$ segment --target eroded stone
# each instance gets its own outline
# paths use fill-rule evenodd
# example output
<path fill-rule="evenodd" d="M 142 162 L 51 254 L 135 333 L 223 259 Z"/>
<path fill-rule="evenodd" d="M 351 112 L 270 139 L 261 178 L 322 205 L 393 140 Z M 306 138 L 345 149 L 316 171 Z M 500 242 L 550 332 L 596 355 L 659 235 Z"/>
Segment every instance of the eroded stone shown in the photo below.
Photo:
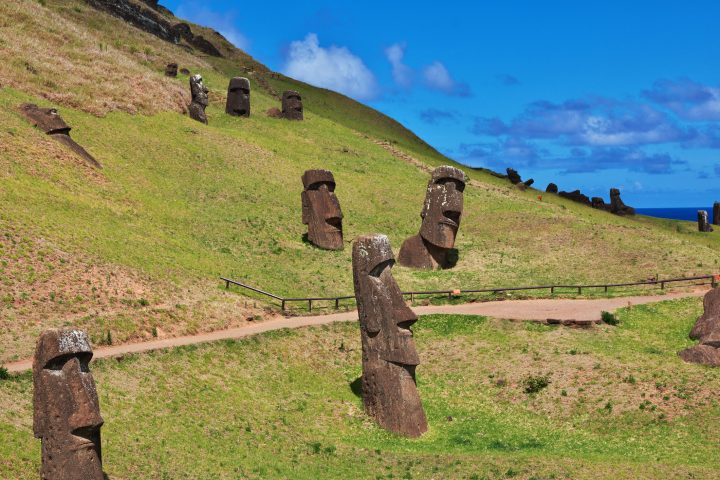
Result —
<path fill-rule="evenodd" d="M 624 204 L 621 198 L 619 189 L 613 188 L 610 191 L 610 212 L 617 215 L 635 215 L 635 209 Z"/>
<path fill-rule="evenodd" d="M 304 117 L 303 112 L 302 96 L 296 91 L 285 91 L 282 95 L 282 117 L 291 120 L 303 120 Z"/>
<path fill-rule="evenodd" d="M 244 77 L 234 77 L 229 83 L 226 107 L 226 113 L 232 116 L 250 117 L 250 83 L 248 79 Z"/>
<path fill-rule="evenodd" d="M 192 119 L 208 125 L 208 120 L 204 109 L 209 105 L 208 90 L 204 85 L 202 75 L 196 74 L 189 79 L 192 99 L 189 108 L 189 114 Z"/>
<path fill-rule="evenodd" d="M 173 78 L 177 77 L 178 71 L 178 64 L 176 63 L 171 63 L 166 66 L 165 72 L 165 76 Z"/>
<path fill-rule="evenodd" d="M 546 189 L 546 192 L 549 193 L 553 193 L 557 194 L 558 192 L 558 187 L 557 185 L 553 183 L 549 183 Z"/>
<path fill-rule="evenodd" d="M 690 338 L 699 341 L 699 345 L 694 346 L 679 353 L 680 357 L 684 360 L 688 362 L 714 366 L 720 366 L 720 286 L 709 291 L 704 297 L 703 302 L 704 312 L 697 320 L 690 333 Z"/>
<path fill-rule="evenodd" d="M 303 174 L 302 179 L 304 190 L 301 195 L 302 207 L 302 223 L 308 226 L 308 240 L 313 244 L 321 248 L 331 250 L 343 250 L 342 213 L 339 201 L 335 193 L 336 185 L 332 171 L 317 169 L 307 171 Z"/>
<path fill-rule="evenodd" d="M 698 213 L 698 232 L 712 232 L 713 230 L 708 221 L 708 215 L 707 211 L 699 210 Z"/>

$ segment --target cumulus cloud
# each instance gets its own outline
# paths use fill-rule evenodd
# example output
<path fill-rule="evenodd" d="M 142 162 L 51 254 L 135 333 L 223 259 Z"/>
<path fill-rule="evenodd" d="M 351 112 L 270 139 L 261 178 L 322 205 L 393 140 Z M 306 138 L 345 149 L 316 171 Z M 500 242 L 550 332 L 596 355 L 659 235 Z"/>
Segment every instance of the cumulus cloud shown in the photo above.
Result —
<path fill-rule="evenodd" d="M 177 8 L 175 13 L 177 17 L 186 19 L 197 24 L 210 27 L 216 30 L 220 33 L 231 43 L 238 48 L 247 51 L 249 47 L 250 43 L 246 37 L 235 25 L 236 18 L 236 14 L 232 12 L 217 13 L 205 7 L 198 7 L 197 3 L 186 4 L 184 1 Z"/>
<path fill-rule="evenodd" d="M 430 124 L 437 124 L 445 120 L 455 120 L 457 117 L 456 113 L 451 111 L 432 108 L 430 108 L 420 112 L 420 117 L 423 122 Z"/>
<path fill-rule="evenodd" d="M 720 87 L 707 86 L 687 78 L 676 80 L 659 80 L 654 83 L 652 88 L 643 92 L 644 97 L 668 108 L 684 119 L 694 121 L 715 121 L 720 120 Z"/>
<path fill-rule="evenodd" d="M 449 95 L 467 97 L 471 95 L 469 86 L 465 83 L 456 82 L 451 76 L 448 70 L 443 63 L 436 61 L 423 69 L 423 76 L 425 83 L 429 88 L 441 91 Z"/>
<path fill-rule="evenodd" d="M 393 78 L 396 84 L 404 88 L 411 87 L 413 74 L 412 69 L 403 63 L 403 59 L 405 54 L 406 45 L 403 43 L 397 43 L 390 46 L 385 49 L 385 54 L 392 67 L 392 72 Z"/>
<path fill-rule="evenodd" d="M 316 33 L 309 33 L 304 40 L 294 41 L 290 44 L 284 72 L 288 76 L 301 80 L 316 86 L 334 90 L 360 100 L 368 100 L 376 97 L 378 93 L 377 82 L 374 75 L 365 65 L 362 60 L 345 47 L 332 46 L 328 47 L 321 47 Z"/>

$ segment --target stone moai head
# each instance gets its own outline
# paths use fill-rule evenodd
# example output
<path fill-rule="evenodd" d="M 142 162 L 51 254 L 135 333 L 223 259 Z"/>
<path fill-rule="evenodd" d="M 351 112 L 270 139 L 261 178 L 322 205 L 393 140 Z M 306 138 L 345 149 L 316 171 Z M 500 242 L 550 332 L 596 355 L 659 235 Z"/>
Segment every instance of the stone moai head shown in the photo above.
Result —
<path fill-rule="evenodd" d="M 226 107 L 226 113 L 232 116 L 237 116 L 250 117 L 250 83 L 248 79 L 243 77 L 235 77 L 230 80 L 228 91 Z"/>
<path fill-rule="evenodd" d="M 335 187 L 335 181 L 332 172 L 325 170 L 308 170 L 303 174 L 302 179 L 304 190 L 301 195 L 302 205 L 302 222 L 308 226 L 308 241 L 321 248 L 331 250 L 343 250 L 342 213 L 339 201 L 334 193 Z"/>
<path fill-rule="evenodd" d="M 460 170 L 451 166 L 442 166 L 435 169 L 428 184 L 424 205 L 421 213 L 422 223 L 420 234 L 423 239 L 435 246 L 440 248 L 449 249 L 453 247 L 459 227 L 463 210 L 463 193 L 466 182 L 466 175 Z"/>
<path fill-rule="evenodd" d="M 282 114 L 284 118 L 292 120 L 303 120 L 303 107 L 301 95 L 296 91 L 284 91 L 282 97 Z"/>
<path fill-rule="evenodd" d="M 26 118 L 36 127 L 40 129 L 49 135 L 61 134 L 68 135 L 71 129 L 54 108 L 41 108 L 33 104 L 23 104 L 19 108 Z"/>
<path fill-rule="evenodd" d="M 720 288 L 715 287 L 704 296 L 703 307 L 704 305 L 704 313 L 698 318 L 689 335 L 691 339 L 698 340 L 699 344 L 679 352 L 679 356 L 687 362 L 696 363 L 717 367 L 720 366 Z"/>
<path fill-rule="evenodd" d="M 177 77 L 178 71 L 178 64 L 176 63 L 171 63 L 166 66 L 165 73 L 166 77 L 173 77 L 171 78 Z"/>
<path fill-rule="evenodd" d="M 196 103 L 204 107 L 207 107 L 209 103 L 208 93 L 208 89 L 204 85 L 202 76 L 199 73 L 190 77 L 190 84 L 192 100 L 193 103 Z"/>
<path fill-rule="evenodd" d="M 42 478 L 57 480 L 103 480 L 100 433 L 103 422 L 100 412 L 98 397 L 93 377 L 88 366 L 93 354 L 86 333 L 76 330 L 48 330 L 39 335 L 33 363 L 34 403 L 34 436 L 42 440 Z"/>
<path fill-rule="evenodd" d="M 414 437 L 422 435 L 427 429 L 427 422 L 415 382 L 415 368 L 420 363 L 410 326 L 417 321 L 417 317 L 405 303 L 400 290 L 393 277 L 391 270 L 395 262 L 388 238 L 384 235 L 361 236 L 354 242 L 352 256 L 353 278 L 361 331 L 363 368 L 362 383 L 363 400 L 367 412 L 384 428 L 398 434 Z"/>
<path fill-rule="evenodd" d="M 698 232 L 712 232 L 713 230 L 709 223 L 708 219 L 708 215 L 707 211 L 701 210 L 697 211 L 698 217 Z"/>

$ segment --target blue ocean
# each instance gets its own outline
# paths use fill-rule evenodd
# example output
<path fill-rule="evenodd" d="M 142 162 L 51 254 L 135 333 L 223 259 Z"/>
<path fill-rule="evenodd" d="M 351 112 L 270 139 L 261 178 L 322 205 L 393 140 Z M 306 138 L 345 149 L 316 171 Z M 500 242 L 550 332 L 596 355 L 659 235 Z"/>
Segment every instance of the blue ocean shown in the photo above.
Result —
<path fill-rule="evenodd" d="M 708 207 L 695 207 L 673 208 L 637 208 L 636 211 L 639 214 L 660 218 L 665 218 L 669 219 L 693 221 L 697 221 L 697 214 L 698 210 L 706 210 L 708 213 L 708 220 L 712 222 L 712 206 Z"/>

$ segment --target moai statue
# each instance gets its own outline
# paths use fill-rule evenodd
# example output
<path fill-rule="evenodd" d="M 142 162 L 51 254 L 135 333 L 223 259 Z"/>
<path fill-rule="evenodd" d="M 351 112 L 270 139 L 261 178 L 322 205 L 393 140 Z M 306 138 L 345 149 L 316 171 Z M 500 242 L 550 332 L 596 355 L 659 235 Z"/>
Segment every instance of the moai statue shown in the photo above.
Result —
<path fill-rule="evenodd" d="M 101 164 L 81 146 L 74 141 L 70 136 L 71 127 L 69 127 L 54 108 L 41 108 L 33 104 L 26 103 L 20 106 L 20 111 L 23 115 L 34 127 L 38 128 L 53 138 L 71 149 L 93 167 L 102 168 Z"/>
<path fill-rule="evenodd" d="M 173 78 L 177 77 L 178 71 L 178 64 L 176 63 L 171 63 L 166 66 L 165 72 L 165 76 Z"/>
<path fill-rule="evenodd" d="M 509 167 L 506 169 L 508 180 L 514 185 L 515 185 L 522 182 L 521 177 L 518 172 L 514 169 Z"/>
<path fill-rule="evenodd" d="M 463 208 L 463 193 L 466 182 L 466 175 L 460 170 L 451 166 L 442 166 L 435 169 L 428 184 L 425 200 L 421 214 L 422 222 L 419 234 L 406 239 L 402 245 L 398 257 L 398 261 L 401 265 L 414 268 L 434 269 L 439 268 L 451 268 L 453 264 L 450 253 L 454 246 L 461 219 Z"/>
<path fill-rule="evenodd" d="M 394 263 L 394 257 L 387 236 L 383 235 L 360 236 L 354 243 L 352 257 L 354 288 L 359 314 L 362 348 L 362 393 L 365 410 L 381 427 L 394 433 L 410 437 L 418 437 L 427 431 L 427 421 L 417 389 L 415 378 L 415 369 L 420 362 L 415 347 L 411 326 L 418 318 L 405 303 L 400 290 L 393 277 L 391 270 Z"/>
<path fill-rule="evenodd" d="M 554 183 L 549 183 L 546 189 L 547 194 L 548 193 L 552 193 L 557 194 L 558 192 L 558 186 Z"/>
<path fill-rule="evenodd" d="M 714 202 L 713 207 L 713 217 L 712 224 L 715 225 L 720 225 L 720 202 Z"/>
<path fill-rule="evenodd" d="M 100 430 L 103 424 L 94 380 L 88 366 L 93 354 L 86 333 L 76 330 L 54 330 L 43 331 L 38 340 L 33 363 L 34 403 L 33 429 L 35 437 L 41 439 L 42 462 L 41 478 L 47 480 L 103 480 Z"/>
<path fill-rule="evenodd" d="M 291 120 L 303 120 L 303 107 L 301 95 L 296 91 L 285 91 L 282 95 L 282 114 L 283 118 Z"/>
<path fill-rule="evenodd" d="M 332 172 L 325 170 L 308 170 L 303 174 L 302 179 L 304 190 L 301 195 L 302 209 L 302 223 L 308 226 L 308 240 L 317 247 L 329 250 L 343 250 L 342 213 L 339 201 L 334 192 L 336 184 Z"/>
<path fill-rule="evenodd" d="M 608 210 L 609 206 L 605 203 L 603 198 L 599 197 L 592 197 L 591 202 L 592 209 L 593 208 L 603 210 Z"/>
<path fill-rule="evenodd" d="M 625 205 L 621 198 L 619 189 L 613 188 L 610 191 L 610 212 L 617 215 L 635 215 L 635 209 L 631 207 Z"/>
<path fill-rule="evenodd" d="M 689 335 L 691 339 L 700 341 L 699 344 L 679 352 L 679 356 L 687 362 L 696 363 L 713 366 L 720 366 L 720 288 L 714 288 L 705 295 L 704 300 L 704 313 L 698 318 Z"/>
<path fill-rule="evenodd" d="M 243 77 L 235 77 L 230 80 L 228 91 L 226 106 L 226 113 L 232 116 L 250 117 L 250 83 L 248 79 Z"/>
<path fill-rule="evenodd" d="M 713 229 L 708 222 L 708 215 L 707 211 L 699 210 L 698 213 L 698 232 L 712 232 Z"/>
<path fill-rule="evenodd" d="M 209 105 L 208 90 L 204 85 L 201 75 L 197 74 L 190 77 L 190 85 L 192 100 L 189 106 L 189 115 L 192 119 L 208 125 L 208 120 L 204 109 Z"/>

